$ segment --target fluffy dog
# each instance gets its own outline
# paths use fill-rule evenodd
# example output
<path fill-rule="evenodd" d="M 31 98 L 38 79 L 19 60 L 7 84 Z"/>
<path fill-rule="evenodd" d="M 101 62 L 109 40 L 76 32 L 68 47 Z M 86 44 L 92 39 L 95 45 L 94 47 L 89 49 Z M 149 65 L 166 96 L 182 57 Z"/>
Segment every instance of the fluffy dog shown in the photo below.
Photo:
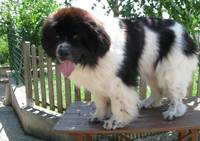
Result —
<path fill-rule="evenodd" d="M 49 56 L 59 61 L 61 70 L 66 77 L 73 79 L 78 86 L 82 85 L 87 89 L 91 91 L 95 96 L 96 111 L 90 119 L 91 122 L 104 121 L 103 128 L 111 130 L 125 126 L 138 116 L 138 106 L 146 108 L 152 107 L 160 105 L 160 101 L 163 96 L 168 97 L 170 101 L 169 107 L 163 114 L 164 119 L 172 120 L 183 115 L 186 111 L 186 107 L 181 100 L 186 96 L 188 85 L 192 80 L 192 76 L 197 63 L 196 48 L 195 44 L 181 24 L 169 19 L 164 20 L 153 18 L 139 17 L 127 19 L 117 18 L 103 18 L 97 17 L 82 9 L 70 7 L 72 8 L 63 8 L 50 15 L 44 23 L 42 31 L 42 43 L 43 47 Z M 137 84 L 137 78 L 138 74 L 147 82 L 151 89 L 152 93 L 148 99 L 140 102 L 135 87 Z M 105 119 L 108 112 L 111 108 L 111 115 L 109 119 Z M 110 103 L 110 109 L 108 107 Z"/>

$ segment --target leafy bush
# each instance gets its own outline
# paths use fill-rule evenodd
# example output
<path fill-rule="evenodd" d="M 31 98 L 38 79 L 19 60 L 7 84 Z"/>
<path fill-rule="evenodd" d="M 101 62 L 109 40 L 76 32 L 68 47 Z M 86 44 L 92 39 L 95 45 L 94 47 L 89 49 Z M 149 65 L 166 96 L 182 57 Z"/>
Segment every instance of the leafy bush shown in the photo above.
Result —
<path fill-rule="evenodd" d="M 15 0 L 5 0 L 0 6 L 0 22 L 1 20 L 0 27 L 0 35 L 1 33 L 5 34 L 8 33 L 8 29 L 10 25 L 15 25 L 15 27 L 19 33 L 23 40 L 25 40 L 29 41 L 34 44 L 39 45 L 40 43 L 40 32 L 42 23 L 45 18 L 53 11 L 59 7 L 59 3 L 58 5 L 54 0 L 45 0 L 41 1 L 37 0 L 25 0 L 21 1 Z"/>
<path fill-rule="evenodd" d="M 0 65 L 4 65 L 9 63 L 9 52 L 6 38 L 4 37 L 6 36 L 0 38 Z"/>

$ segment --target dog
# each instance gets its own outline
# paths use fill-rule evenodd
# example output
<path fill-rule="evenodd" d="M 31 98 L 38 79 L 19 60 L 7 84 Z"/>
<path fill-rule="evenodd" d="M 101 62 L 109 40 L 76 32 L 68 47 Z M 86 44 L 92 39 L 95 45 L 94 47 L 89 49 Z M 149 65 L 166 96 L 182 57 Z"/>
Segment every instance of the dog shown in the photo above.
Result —
<path fill-rule="evenodd" d="M 106 17 L 96 17 L 90 13 L 80 8 L 71 7 L 69 8 L 62 8 L 50 15 L 43 24 L 42 31 L 42 45 L 47 54 L 51 57 L 57 60 L 60 64 L 60 69 L 66 77 L 73 79 L 78 86 L 82 86 L 91 91 L 95 98 L 94 101 L 96 106 L 96 110 L 89 120 L 91 122 L 96 122 L 103 121 L 103 128 L 110 130 L 125 127 L 138 116 L 138 109 L 154 107 L 162 105 L 160 101 L 162 97 L 167 97 L 170 101 L 168 109 L 163 114 L 164 119 L 171 120 L 175 118 L 180 117 L 185 113 L 187 108 L 181 100 L 186 96 L 188 87 L 192 81 L 192 77 L 197 63 L 197 48 L 194 42 L 182 25 L 173 20 L 143 17 L 128 18 Z M 138 74 L 150 86 L 152 93 L 148 99 L 140 101 L 136 89 Z M 111 114 L 109 118 L 107 116 L 110 108 Z"/>

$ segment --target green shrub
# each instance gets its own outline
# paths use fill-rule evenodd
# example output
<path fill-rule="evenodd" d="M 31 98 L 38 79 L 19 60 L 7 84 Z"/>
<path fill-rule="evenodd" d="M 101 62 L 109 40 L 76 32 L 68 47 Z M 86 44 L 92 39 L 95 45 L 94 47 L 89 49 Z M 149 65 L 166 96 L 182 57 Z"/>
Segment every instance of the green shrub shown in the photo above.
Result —
<path fill-rule="evenodd" d="M 7 41 L 5 37 L 1 37 L 0 40 L 0 65 L 4 65 L 9 63 L 9 51 Z"/>
<path fill-rule="evenodd" d="M 40 32 L 43 21 L 50 13 L 56 10 L 59 6 L 60 5 L 53 0 L 44 0 L 40 1 L 36 0 L 25 0 L 21 1 L 13 0 L 6 0 L 1 3 L 0 4 L 0 34 L 7 34 L 10 27 L 14 25 L 20 37 L 24 40 L 29 41 L 33 44 L 39 45 L 40 43 Z"/>

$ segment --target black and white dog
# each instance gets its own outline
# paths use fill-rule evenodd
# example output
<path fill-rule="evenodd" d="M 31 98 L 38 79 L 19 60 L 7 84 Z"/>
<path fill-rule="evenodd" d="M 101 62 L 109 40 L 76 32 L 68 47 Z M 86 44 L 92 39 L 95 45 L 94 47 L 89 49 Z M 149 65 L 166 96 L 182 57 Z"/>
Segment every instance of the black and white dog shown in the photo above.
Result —
<path fill-rule="evenodd" d="M 182 116 L 186 111 L 186 107 L 181 100 L 186 96 L 188 85 L 192 81 L 192 77 L 197 62 L 196 47 L 193 41 L 183 27 L 177 22 L 168 19 L 164 20 L 153 18 L 140 17 L 129 19 L 125 19 L 105 17 L 96 17 L 83 9 L 73 8 L 63 8 L 52 14 L 48 17 L 43 26 L 42 33 L 42 45 L 48 55 L 56 59 L 60 62 L 60 68 L 64 75 L 74 80 L 77 85 L 82 85 L 87 89 L 91 91 L 95 96 L 96 112 L 90 120 L 92 122 L 104 120 L 104 128 L 109 130 L 119 128 L 125 126 L 137 117 L 138 113 L 138 106 L 147 108 L 161 105 L 160 101 L 163 96 L 168 97 L 170 101 L 170 106 L 163 114 L 164 119 L 172 120 L 176 117 Z M 137 76 L 139 74 L 147 82 L 151 89 L 152 93 L 148 99 L 140 102 L 137 93 L 135 89 Z M 112 113 L 110 118 L 105 120 L 109 108 Z"/>

